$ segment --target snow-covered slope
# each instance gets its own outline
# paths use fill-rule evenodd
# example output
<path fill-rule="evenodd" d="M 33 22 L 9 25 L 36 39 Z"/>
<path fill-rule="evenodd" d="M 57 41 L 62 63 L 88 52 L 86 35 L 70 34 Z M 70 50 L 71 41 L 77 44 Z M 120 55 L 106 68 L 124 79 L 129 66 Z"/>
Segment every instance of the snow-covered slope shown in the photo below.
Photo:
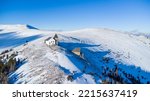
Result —
<path fill-rule="evenodd" d="M 9 48 L 13 48 L 13 51 L 17 51 L 18 53 L 17 59 L 24 59 L 24 63 L 13 73 L 9 77 L 9 83 L 103 83 L 107 82 L 116 83 L 116 81 L 119 83 L 149 83 L 150 81 L 150 38 L 143 35 L 135 35 L 131 33 L 122 32 L 108 29 L 85 29 L 73 31 L 60 32 L 48 31 L 43 31 L 28 27 L 24 25 L 14 25 L 13 27 L 9 25 L 10 26 L 0 26 L 0 51 L 2 51 Z M 43 41 L 48 37 L 53 37 L 57 32 L 59 40 L 58 46 L 48 47 Z M 75 55 L 72 51 L 75 48 L 80 48 L 80 52 L 82 53 L 82 56 Z M 11 52 L 7 53 L 11 55 Z"/>
<path fill-rule="evenodd" d="M 13 29 L 11 30 L 16 30 L 14 29 L 18 30 L 31 29 L 38 29 L 34 27 L 29 25 L 22 25 L 18 24 L 16 25 L 0 25 L 0 29 L 5 29 L 6 31 L 6 29 L 8 30 Z"/>
<path fill-rule="evenodd" d="M 5 51 L 3 50 L 9 49 L 14 47 L 19 46 L 25 43 L 27 42 L 25 41 L 32 41 L 42 37 L 49 34 L 53 34 L 56 32 L 38 30 L 38 29 L 29 25 L 0 25 L 0 52 Z"/>
<path fill-rule="evenodd" d="M 138 66 L 143 67 L 143 69 L 150 71 L 150 63 L 149 59 L 150 53 L 150 38 L 149 38 L 142 36 L 138 36 L 130 34 L 122 33 L 124 32 L 119 32 L 111 30 L 105 29 L 87 29 L 83 30 L 75 31 L 71 32 L 71 36 L 73 35 L 77 37 L 84 38 L 85 38 L 92 41 L 96 44 L 98 44 L 102 46 L 106 49 L 112 50 L 111 51 L 112 53 L 110 55 L 117 60 L 119 60 L 125 63 L 126 64 Z M 118 57 L 116 57 L 116 53 L 120 54 L 120 56 Z M 129 57 L 131 58 L 128 58 Z"/>

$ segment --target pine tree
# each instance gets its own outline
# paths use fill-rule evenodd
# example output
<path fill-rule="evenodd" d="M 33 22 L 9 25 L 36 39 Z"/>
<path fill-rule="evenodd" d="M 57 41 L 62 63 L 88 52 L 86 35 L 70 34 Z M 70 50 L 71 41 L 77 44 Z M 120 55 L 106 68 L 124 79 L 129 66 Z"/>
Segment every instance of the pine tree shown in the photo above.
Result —
<path fill-rule="evenodd" d="M 13 72 L 15 70 L 16 66 L 16 59 L 10 58 L 10 60 L 9 60 L 7 65 L 9 69 L 8 73 L 9 72 Z"/>
<path fill-rule="evenodd" d="M 2 61 L 0 59 L 0 72 L 1 74 L 4 66 L 4 65 Z"/>

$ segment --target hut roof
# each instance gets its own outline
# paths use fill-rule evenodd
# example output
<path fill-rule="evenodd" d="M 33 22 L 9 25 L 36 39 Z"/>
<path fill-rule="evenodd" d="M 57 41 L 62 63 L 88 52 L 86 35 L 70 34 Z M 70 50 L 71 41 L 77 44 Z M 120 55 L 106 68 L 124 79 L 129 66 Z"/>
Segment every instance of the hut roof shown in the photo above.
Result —
<path fill-rule="evenodd" d="M 56 33 L 53 38 L 58 38 L 58 35 Z"/>
<path fill-rule="evenodd" d="M 51 39 L 53 37 L 48 37 L 48 38 L 44 40 L 47 41 Z"/>
<path fill-rule="evenodd" d="M 80 48 L 76 48 L 71 51 L 75 52 L 80 52 Z"/>

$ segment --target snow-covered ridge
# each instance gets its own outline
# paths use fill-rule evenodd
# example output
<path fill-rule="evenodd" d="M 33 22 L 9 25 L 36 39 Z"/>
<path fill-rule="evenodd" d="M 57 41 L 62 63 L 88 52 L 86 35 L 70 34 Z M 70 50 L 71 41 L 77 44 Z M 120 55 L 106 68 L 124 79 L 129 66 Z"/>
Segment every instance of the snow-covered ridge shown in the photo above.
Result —
<path fill-rule="evenodd" d="M 29 25 L 25 25 L 18 24 L 14 25 L 0 25 L 0 52 L 4 51 L 4 50 L 19 46 L 23 44 L 27 41 L 32 41 L 36 39 L 40 38 L 51 33 L 51 34 L 54 33 L 55 33 L 55 31 L 51 31 L 39 30 L 34 27 L 33 27 Z"/>
<path fill-rule="evenodd" d="M 15 24 L 17 25 L 0 25 L 0 29 L 6 29 L 4 30 L 9 29 L 16 29 L 20 30 L 29 29 L 38 29 L 32 26 L 27 24 L 28 25 Z"/>
<path fill-rule="evenodd" d="M 109 73 L 114 71 L 117 66 L 118 68 L 118 74 L 120 79 L 124 79 L 123 83 L 146 83 L 150 81 L 150 61 L 149 63 L 150 55 L 150 39 L 142 35 L 136 35 L 129 32 L 124 32 L 103 28 L 91 28 L 83 29 L 72 31 L 45 31 L 33 29 L 28 25 L 5 25 L 0 27 L 0 43 L 0 50 L 7 48 L 13 48 L 13 51 L 18 52 L 18 58 L 26 59 L 25 63 L 10 76 L 10 82 L 13 83 L 101 83 L 107 79 L 112 80 L 112 78 L 108 76 L 113 76 Z M 59 44 L 55 47 L 50 47 L 45 44 L 44 41 L 46 38 L 55 36 L 53 35 L 57 33 L 59 40 Z M 83 55 L 83 57 L 77 56 L 70 51 L 75 48 L 79 48 Z M 66 80 L 68 75 L 70 75 L 75 79 L 71 82 Z M 15 75 L 17 79 L 15 81 L 14 77 Z"/>

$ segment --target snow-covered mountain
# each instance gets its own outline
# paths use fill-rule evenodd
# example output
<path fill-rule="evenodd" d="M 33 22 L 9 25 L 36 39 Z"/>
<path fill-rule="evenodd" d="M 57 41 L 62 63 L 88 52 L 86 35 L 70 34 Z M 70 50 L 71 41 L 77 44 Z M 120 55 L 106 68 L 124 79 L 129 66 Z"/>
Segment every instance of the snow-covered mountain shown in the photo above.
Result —
<path fill-rule="evenodd" d="M 10 30 L 10 29 L 14 30 L 14 29 L 18 30 L 31 29 L 38 29 L 34 27 L 29 25 L 24 25 L 18 24 L 16 25 L 0 25 L 0 29 L 5 29 L 6 31 L 6 29 Z"/>
<path fill-rule="evenodd" d="M 143 35 L 139 35 L 133 34 L 129 32 L 122 32 L 109 29 L 102 28 L 96 29 L 84 29 L 73 31 L 48 31 L 40 30 L 29 25 L 0 25 L 0 51 L 2 52 L 7 49 L 13 49 L 4 55 L 10 55 L 16 52 L 17 54 L 15 57 L 16 59 L 23 60 L 22 64 L 20 64 L 15 72 L 9 74 L 9 83 L 75 83 L 79 84 L 84 83 L 117 83 L 150 83 L 150 38 Z M 49 37 L 53 37 L 57 33 L 59 41 L 58 45 L 50 47 L 43 42 Z M 76 55 L 72 50 L 79 49 L 78 51 L 81 55 Z"/>

